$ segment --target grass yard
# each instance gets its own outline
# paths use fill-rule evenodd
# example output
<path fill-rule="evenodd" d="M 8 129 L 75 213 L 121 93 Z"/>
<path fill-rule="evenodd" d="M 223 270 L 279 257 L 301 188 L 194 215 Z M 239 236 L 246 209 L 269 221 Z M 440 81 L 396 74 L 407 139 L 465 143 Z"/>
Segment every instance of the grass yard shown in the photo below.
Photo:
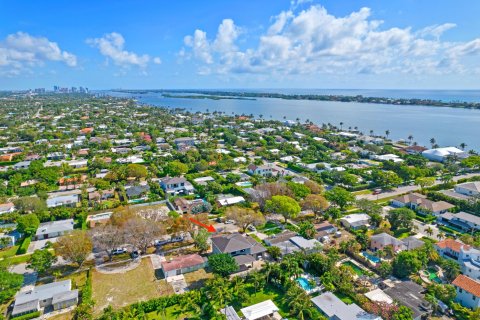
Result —
<path fill-rule="evenodd" d="M 336 296 L 346 304 L 348 305 L 354 303 L 354 302 L 351 297 L 350 297 L 339 292 L 335 292 L 334 295 Z"/>
<path fill-rule="evenodd" d="M 0 260 L 4 258 L 8 258 L 14 256 L 16 253 L 19 247 L 17 244 L 16 246 L 12 246 L 12 247 L 0 250 Z"/>
<path fill-rule="evenodd" d="M 173 293 L 173 289 L 164 281 L 156 280 L 150 258 L 144 258 L 136 269 L 124 273 L 110 274 L 104 274 L 94 270 L 92 273 L 92 278 L 93 298 L 95 302 L 95 308 L 94 312 L 97 316 L 106 306 L 110 305 L 115 309 L 123 307 L 138 301 L 144 301 L 153 298 Z"/>
<path fill-rule="evenodd" d="M 199 269 L 199 270 L 192 272 L 184 274 L 184 275 L 185 280 L 189 286 L 189 289 L 198 289 L 202 287 L 206 279 L 214 278 L 212 273 L 208 273 L 203 269 Z"/>
<path fill-rule="evenodd" d="M 248 299 L 241 301 L 241 304 L 235 303 L 234 307 L 237 311 L 245 307 L 262 302 L 266 300 L 272 300 L 279 309 L 279 314 L 286 318 L 289 314 L 289 307 L 285 303 L 283 299 L 285 292 L 271 285 L 267 285 L 262 288 L 255 294 L 253 286 L 247 287 L 248 293 Z"/>

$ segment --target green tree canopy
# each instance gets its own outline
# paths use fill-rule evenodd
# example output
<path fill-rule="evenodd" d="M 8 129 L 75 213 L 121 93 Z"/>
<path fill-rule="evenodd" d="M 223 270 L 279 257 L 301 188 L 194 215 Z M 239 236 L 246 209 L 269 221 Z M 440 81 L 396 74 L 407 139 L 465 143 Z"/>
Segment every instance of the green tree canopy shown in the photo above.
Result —
<path fill-rule="evenodd" d="M 299 214 L 301 210 L 300 206 L 296 200 L 288 196 L 276 195 L 271 198 L 271 200 L 267 200 L 265 207 L 266 211 L 273 213 L 281 214 L 285 218 L 285 222 L 289 219 L 295 218 Z"/>
<path fill-rule="evenodd" d="M 233 257 L 226 253 L 222 253 L 218 254 L 213 254 L 208 257 L 208 264 L 212 271 L 212 272 L 221 276 L 225 277 L 237 271 L 238 271 L 239 267 L 237 263 Z"/>
<path fill-rule="evenodd" d="M 36 214 L 32 213 L 24 215 L 20 215 L 17 219 L 17 230 L 21 233 L 27 235 L 25 236 L 30 236 L 34 234 L 38 228 L 40 222 Z"/>

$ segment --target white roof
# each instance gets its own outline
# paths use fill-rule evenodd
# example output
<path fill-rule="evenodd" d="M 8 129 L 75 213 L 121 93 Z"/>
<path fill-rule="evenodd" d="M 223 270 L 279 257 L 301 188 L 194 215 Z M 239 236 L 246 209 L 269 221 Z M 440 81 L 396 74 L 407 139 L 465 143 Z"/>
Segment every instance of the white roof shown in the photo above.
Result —
<path fill-rule="evenodd" d="M 340 219 L 346 221 L 351 224 L 352 223 L 367 220 L 371 219 L 369 218 L 371 217 L 367 214 L 363 213 L 360 213 L 356 214 L 351 214 L 343 217 Z"/>
<path fill-rule="evenodd" d="M 254 320 L 259 319 L 266 316 L 278 311 L 279 310 L 277 306 L 270 300 L 267 300 L 260 303 L 244 308 L 241 309 L 241 311 L 247 320 Z"/>
<path fill-rule="evenodd" d="M 376 289 L 369 292 L 365 293 L 365 295 L 369 300 L 377 302 L 384 302 L 390 304 L 392 304 L 394 300 L 380 289 Z"/>
<path fill-rule="evenodd" d="M 221 205 L 223 206 L 230 205 L 242 202 L 246 201 L 245 200 L 242 196 L 234 196 L 236 197 L 232 197 L 220 199 L 218 200 Z"/>
<path fill-rule="evenodd" d="M 422 154 L 427 155 L 433 155 L 443 157 L 445 157 L 452 154 L 461 154 L 465 152 L 455 147 L 445 147 L 443 148 L 439 148 L 426 150 L 422 152 Z"/>

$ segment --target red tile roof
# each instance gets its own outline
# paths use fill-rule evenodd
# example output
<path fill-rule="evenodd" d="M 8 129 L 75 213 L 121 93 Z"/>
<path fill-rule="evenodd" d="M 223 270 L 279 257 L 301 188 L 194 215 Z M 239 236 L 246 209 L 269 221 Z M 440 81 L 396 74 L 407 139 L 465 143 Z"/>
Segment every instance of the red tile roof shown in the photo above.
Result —
<path fill-rule="evenodd" d="M 162 268 L 165 272 L 184 268 L 191 267 L 204 263 L 204 260 L 200 255 L 196 254 L 191 254 L 189 255 L 182 256 L 172 259 L 174 260 L 168 261 L 161 262 Z"/>
<path fill-rule="evenodd" d="M 469 249 L 471 247 L 469 246 L 464 244 L 464 243 L 457 241 L 453 239 L 447 238 L 447 239 L 437 242 L 436 244 L 439 248 L 443 249 L 448 248 L 456 252 L 460 252 L 460 250 L 463 246 L 465 249 Z"/>
<path fill-rule="evenodd" d="M 480 282 L 479 282 L 464 275 L 460 274 L 452 283 L 454 285 L 476 296 L 476 297 L 480 297 Z"/>

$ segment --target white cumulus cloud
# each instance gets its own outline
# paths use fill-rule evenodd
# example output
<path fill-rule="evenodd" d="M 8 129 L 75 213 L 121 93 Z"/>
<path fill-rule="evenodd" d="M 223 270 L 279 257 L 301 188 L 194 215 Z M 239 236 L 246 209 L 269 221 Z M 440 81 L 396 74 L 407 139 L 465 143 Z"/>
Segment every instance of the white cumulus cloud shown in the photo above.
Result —
<path fill-rule="evenodd" d="M 230 19 L 224 19 L 219 26 L 215 37 L 209 38 L 205 31 L 198 29 L 191 35 L 184 37 L 185 48 L 181 51 L 183 56 L 190 55 L 205 64 L 198 67 L 201 74 L 213 73 L 224 74 L 239 73 L 272 75 L 305 74 L 338 74 L 385 73 L 435 74 L 461 72 L 468 70 L 478 70 L 480 64 L 478 60 L 475 66 L 468 65 L 475 59 L 466 59 L 467 56 L 480 55 L 480 38 L 467 42 L 447 42 L 441 40 L 441 36 L 447 31 L 455 27 L 455 23 L 447 23 L 430 26 L 417 30 L 407 27 L 402 28 L 398 27 L 382 28 L 383 21 L 371 18 L 371 9 L 365 7 L 344 16 L 335 16 L 319 5 L 308 5 L 304 10 L 296 10 L 299 3 L 306 5 L 306 1 L 292 2 L 291 8 L 273 17 L 265 32 L 258 37 L 258 42 L 242 48 L 238 42 L 238 38 L 243 28 L 239 27 Z"/>
<path fill-rule="evenodd" d="M 64 63 L 71 67 L 77 66 L 77 59 L 75 55 L 69 52 L 61 50 L 57 43 L 51 41 L 44 37 L 38 37 L 22 32 L 8 35 L 4 40 L 0 42 L 0 64 L 1 72 L 9 74 L 19 74 L 23 71 L 32 67 L 42 65 L 49 61 L 55 61 Z"/>
<path fill-rule="evenodd" d="M 121 34 L 114 32 L 106 34 L 102 38 L 87 39 L 87 43 L 99 49 L 101 54 L 111 60 L 117 65 L 122 67 L 135 66 L 142 68 L 146 68 L 148 64 L 152 59 L 148 54 L 143 54 L 141 55 L 124 49 L 125 45 L 125 39 Z M 160 64 L 162 60 L 158 57 L 154 57 L 152 61 L 156 64 Z"/>

